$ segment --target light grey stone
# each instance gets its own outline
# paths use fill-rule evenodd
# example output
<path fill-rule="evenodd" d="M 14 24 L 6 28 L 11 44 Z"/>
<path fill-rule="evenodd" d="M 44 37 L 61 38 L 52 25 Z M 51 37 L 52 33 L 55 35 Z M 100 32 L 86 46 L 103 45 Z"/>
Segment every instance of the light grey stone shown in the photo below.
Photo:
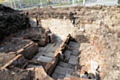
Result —
<path fill-rule="evenodd" d="M 44 56 L 40 56 L 37 60 L 43 62 L 52 62 L 52 58 Z"/>
<path fill-rule="evenodd" d="M 64 79 L 65 76 L 63 75 L 58 75 L 58 79 Z"/>
<path fill-rule="evenodd" d="M 70 56 L 69 63 L 69 64 L 76 65 L 78 64 L 78 57 L 76 56 Z"/>
<path fill-rule="evenodd" d="M 70 56 L 72 52 L 68 50 L 67 49 L 64 53 L 65 55 L 65 59 L 68 60 L 69 60 Z"/>
<path fill-rule="evenodd" d="M 62 79 L 66 76 L 64 75 L 62 75 L 54 72 L 52 75 L 52 78 L 55 80 Z"/>
<path fill-rule="evenodd" d="M 67 78 L 71 76 L 70 74 L 66 74 L 65 77 Z"/>
<path fill-rule="evenodd" d="M 44 56 L 53 58 L 54 54 L 55 53 L 49 52 L 45 52 L 47 53 L 43 54 Z"/>
<path fill-rule="evenodd" d="M 57 80 L 58 74 L 54 72 L 52 75 L 52 78 L 55 80 Z"/>
<path fill-rule="evenodd" d="M 72 68 L 72 65 L 68 64 L 70 63 L 61 62 L 60 60 L 59 65 L 59 66 L 68 68 Z"/>
<path fill-rule="evenodd" d="M 60 74 L 65 75 L 69 73 L 70 75 L 74 70 L 71 68 L 67 68 L 59 66 L 57 66 L 55 70 L 56 73 Z"/>
<path fill-rule="evenodd" d="M 78 50 L 73 50 L 72 55 L 78 56 L 80 53 L 80 51 Z"/>

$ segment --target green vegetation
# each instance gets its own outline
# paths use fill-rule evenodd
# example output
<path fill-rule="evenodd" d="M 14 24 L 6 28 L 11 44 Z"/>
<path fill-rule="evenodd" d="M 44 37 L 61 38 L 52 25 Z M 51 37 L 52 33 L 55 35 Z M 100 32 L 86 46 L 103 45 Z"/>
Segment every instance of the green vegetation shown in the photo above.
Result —
<path fill-rule="evenodd" d="M 118 4 L 120 4 L 120 0 L 118 0 Z"/>
<path fill-rule="evenodd" d="M 42 2 L 40 1 L 42 1 L 43 4 L 44 3 L 48 1 L 48 0 L 21 0 L 23 3 L 30 3 L 37 4 Z"/>

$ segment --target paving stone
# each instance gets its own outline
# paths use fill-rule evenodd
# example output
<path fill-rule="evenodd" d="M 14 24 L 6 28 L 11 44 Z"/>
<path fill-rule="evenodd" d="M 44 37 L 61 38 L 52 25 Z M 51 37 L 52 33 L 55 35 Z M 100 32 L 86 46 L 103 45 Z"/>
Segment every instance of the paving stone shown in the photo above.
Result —
<path fill-rule="evenodd" d="M 73 50 L 72 55 L 78 56 L 80 53 L 80 51 L 78 50 Z"/>
<path fill-rule="evenodd" d="M 40 47 L 39 50 L 39 52 L 53 52 L 59 47 L 61 43 L 60 42 L 56 42 L 55 46 L 54 44 L 48 44 L 44 47 Z"/>
<path fill-rule="evenodd" d="M 60 61 L 59 64 L 59 66 L 68 68 L 72 68 L 72 65 L 68 64 L 70 63 L 67 63 Z"/>
<path fill-rule="evenodd" d="M 64 79 L 65 76 L 63 75 L 58 75 L 58 79 Z"/>
<path fill-rule="evenodd" d="M 59 66 L 57 66 L 55 70 L 56 73 L 60 74 L 65 75 L 69 73 L 70 75 L 74 70 L 71 68 L 67 68 Z"/>
<path fill-rule="evenodd" d="M 76 65 L 78 64 L 78 57 L 77 56 L 73 56 L 71 55 L 69 60 L 69 64 Z"/>
<path fill-rule="evenodd" d="M 40 56 L 37 60 L 43 62 L 51 62 L 52 60 L 52 58 L 44 56 Z"/>
<path fill-rule="evenodd" d="M 52 52 L 47 52 L 43 54 L 43 55 L 47 57 L 51 57 L 51 59 L 54 55 L 54 53 Z"/>
<path fill-rule="evenodd" d="M 80 44 L 76 42 L 70 41 L 70 43 L 68 45 L 73 48 L 79 48 L 80 46 Z"/>
<path fill-rule="evenodd" d="M 30 64 L 26 66 L 28 67 L 26 68 L 36 68 L 41 66 L 39 65 L 34 65 Z"/>
<path fill-rule="evenodd" d="M 52 78 L 56 80 L 61 79 L 62 79 L 66 76 L 64 75 L 62 75 L 54 72 L 52 76 Z"/>
<path fill-rule="evenodd" d="M 44 54 L 44 52 L 41 52 L 37 53 L 34 57 L 34 59 L 40 58 L 38 57 Z"/>
<path fill-rule="evenodd" d="M 64 52 L 66 60 L 69 60 L 70 56 L 72 52 L 68 50 L 67 50 Z"/>
<path fill-rule="evenodd" d="M 55 80 L 57 80 L 58 74 L 54 72 L 52 75 L 52 78 Z"/>

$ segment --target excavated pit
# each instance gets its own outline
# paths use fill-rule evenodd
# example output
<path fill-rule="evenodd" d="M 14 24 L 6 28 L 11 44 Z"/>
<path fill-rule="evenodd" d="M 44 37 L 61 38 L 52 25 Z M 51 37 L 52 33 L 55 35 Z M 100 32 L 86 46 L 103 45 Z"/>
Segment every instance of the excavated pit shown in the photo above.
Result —
<path fill-rule="evenodd" d="M 0 79 L 3 80 L 119 80 L 120 78 L 120 63 L 119 59 L 120 47 L 119 49 L 120 39 L 119 35 L 120 31 L 119 24 L 120 18 L 120 5 L 114 6 L 99 6 L 101 5 L 90 7 L 86 7 L 78 6 L 67 8 L 54 8 L 48 7 L 40 9 L 41 8 L 34 8 L 30 10 L 16 11 L 10 8 L 0 5 L 0 34 L 4 34 L 0 36 L 1 43 L 0 46 Z M 4 77 L 2 76 L 7 75 Z"/>

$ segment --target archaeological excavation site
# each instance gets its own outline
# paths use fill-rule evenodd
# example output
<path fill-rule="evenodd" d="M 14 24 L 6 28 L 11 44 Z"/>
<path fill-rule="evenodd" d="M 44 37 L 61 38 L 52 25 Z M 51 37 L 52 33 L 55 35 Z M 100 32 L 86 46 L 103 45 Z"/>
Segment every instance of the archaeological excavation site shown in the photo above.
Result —
<path fill-rule="evenodd" d="M 120 5 L 110 6 L 103 6 L 99 5 L 88 7 L 81 6 L 67 7 L 54 8 L 50 7 L 46 7 L 42 8 L 34 7 L 28 10 L 15 10 L 9 7 L 0 4 L 0 80 L 120 80 Z"/>

